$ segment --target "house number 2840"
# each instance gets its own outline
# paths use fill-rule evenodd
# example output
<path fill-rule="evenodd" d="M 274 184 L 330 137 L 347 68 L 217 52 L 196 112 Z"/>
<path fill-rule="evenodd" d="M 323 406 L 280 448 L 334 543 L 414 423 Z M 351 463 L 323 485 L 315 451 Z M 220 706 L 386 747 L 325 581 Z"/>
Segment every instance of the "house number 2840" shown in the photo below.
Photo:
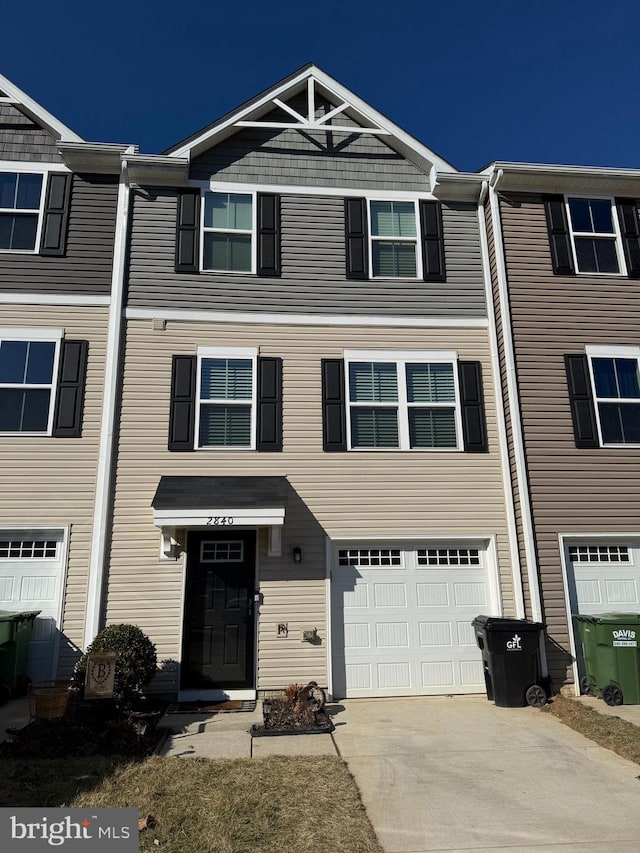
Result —
<path fill-rule="evenodd" d="M 218 526 L 229 526 L 234 524 L 234 517 L 209 517 L 207 521 L 207 525 Z"/>

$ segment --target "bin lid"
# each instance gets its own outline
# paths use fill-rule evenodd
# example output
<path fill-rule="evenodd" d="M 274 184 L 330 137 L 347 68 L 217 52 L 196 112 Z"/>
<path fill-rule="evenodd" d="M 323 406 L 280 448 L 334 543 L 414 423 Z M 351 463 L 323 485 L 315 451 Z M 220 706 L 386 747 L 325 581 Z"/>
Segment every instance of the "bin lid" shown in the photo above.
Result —
<path fill-rule="evenodd" d="M 497 617 L 485 615 L 478 615 L 472 622 L 472 626 L 487 630 L 499 630 L 528 632 L 538 631 L 544 628 L 544 624 L 525 620 Z"/>
<path fill-rule="evenodd" d="M 640 625 L 640 613 L 624 613 L 613 612 L 596 615 L 582 614 L 573 614 L 572 618 L 576 621 L 583 622 L 587 622 L 593 624 L 625 624 Z"/>
<path fill-rule="evenodd" d="M 42 612 L 40 610 L 36 611 L 12 611 L 0 610 L 0 622 L 23 621 L 25 618 L 36 617 Z"/>

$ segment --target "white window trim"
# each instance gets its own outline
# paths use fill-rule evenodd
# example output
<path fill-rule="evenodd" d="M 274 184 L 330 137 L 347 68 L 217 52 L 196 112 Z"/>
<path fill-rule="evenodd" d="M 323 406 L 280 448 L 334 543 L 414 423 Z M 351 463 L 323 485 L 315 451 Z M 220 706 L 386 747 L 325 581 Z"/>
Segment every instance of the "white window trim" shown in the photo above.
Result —
<path fill-rule="evenodd" d="M 244 189 L 240 191 L 233 191 L 225 189 L 210 189 L 202 188 L 201 193 L 200 216 L 200 234 L 199 261 L 200 271 L 204 273 L 211 273 L 219 275 L 256 275 L 257 269 L 257 194 L 255 190 Z M 223 270 L 204 268 L 204 237 L 206 233 L 247 234 L 251 237 L 251 270 Z M 252 200 L 252 226 L 251 231 L 240 229 L 205 228 L 204 222 L 206 197 L 207 194 L 243 195 L 250 196 Z"/>
<path fill-rule="evenodd" d="M 361 452 L 409 452 L 413 453 L 460 452 L 464 451 L 463 440 L 461 407 L 457 365 L 458 355 L 456 351 L 394 351 L 344 350 L 347 445 L 348 451 Z M 408 413 L 410 408 L 417 407 L 451 408 L 452 403 L 410 404 L 407 399 L 406 378 L 406 363 L 443 363 L 452 364 L 453 370 L 455 400 L 453 404 L 456 434 L 456 448 L 410 448 L 409 420 Z M 349 378 L 349 367 L 351 362 L 395 362 L 398 381 L 398 401 L 390 403 L 371 403 L 353 404 L 350 399 Z M 392 407 L 398 410 L 398 432 L 399 446 L 394 448 L 354 447 L 352 443 L 351 428 L 351 405 L 366 407 Z"/>
<path fill-rule="evenodd" d="M 600 447 L 616 449 L 631 449 L 640 447 L 640 443 L 605 443 L 603 439 L 600 417 L 599 403 L 620 403 L 622 398 L 599 398 L 597 394 L 593 364 L 593 358 L 603 358 L 614 359 L 619 358 L 636 359 L 640 368 L 640 346 L 620 346 L 588 345 L 585 349 L 587 357 L 595 413 Z M 636 399 L 623 398 L 631 403 Z M 636 401 L 640 403 L 640 398 Z"/>
<path fill-rule="evenodd" d="M 577 275 L 601 277 L 628 277 L 617 208 L 614 197 L 606 195 L 601 195 L 594 193 L 569 193 L 564 196 L 566 216 L 570 238 L 574 268 Z M 569 198 L 607 200 L 611 203 L 612 221 L 614 234 L 599 232 L 586 232 L 574 231 L 571 216 Z M 607 239 L 614 242 L 619 268 L 619 273 L 603 272 L 599 273 L 579 270 L 575 241 L 575 237 L 598 238 Z"/>
<path fill-rule="evenodd" d="M 0 341 L 21 341 L 51 343 L 55 344 L 51 384 L 0 383 L 0 388 L 20 388 L 35 389 L 50 388 L 50 394 L 49 413 L 46 431 L 0 431 L 0 439 L 4 437 L 43 437 L 52 435 L 56 396 L 57 392 L 60 352 L 61 348 L 60 343 L 64 334 L 64 330 L 60 329 L 35 328 L 31 329 L 21 328 L 1 327 L 0 332 Z"/>
<path fill-rule="evenodd" d="M 375 196 L 366 198 L 367 204 L 367 214 L 369 279 L 379 281 L 414 281 L 423 279 L 423 271 L 421 241 L 421 226 L 418 202 L 415 196 L 405 199 L 392 199 Z M 377 202 L 385 203 L 393 200 L 402 201 L 409 201 L 413 202 L 416 231 L 416 237 L 394 237 L 372 236 L 371 204 Z M 373 268 L 373 242 L 404 242 L 414 244 L 416 253 L 416 276 L 375 276 Z"/>
<path fill-rule="evenodd" d="M 257 418 L 257 364 L 258 352 L 257 348 L 210 347 L 198 346 L 197 351 L 196 401 L 194 446 L 196 450 L 209 451 L 248 451 L 256 449 Z M 203 358 L 241 358 L 251 360 L 252 366 L 252 400 L 234 401 L 229 402 L 247 405 L 250 401 L 251 409 L 250 438 L 250 445 L 232 446 L 200 446 L 199 441 L 199 433 L 201 400 L 200 396 L 201 376 L 201 366 Z"/>
<path fill-rule="evenodd" d="M 48 178 L 48 170 L 44 170 L 40 168 L 34 169 L 32 163 L 30 169 L 9 167 L 4 167 L 0 162 L 0 173 L 8 173 L 40 175 L 42 179 L 39 209 L 0 208 L 0 215 L 5 214 L 24 214 L 37 215 L 37 224 L 34 249 L 4 249 L 0 248 L 0 254 L 34 255 L 39 254 L 44 215 L 45 198 L 47 190 Z"/>

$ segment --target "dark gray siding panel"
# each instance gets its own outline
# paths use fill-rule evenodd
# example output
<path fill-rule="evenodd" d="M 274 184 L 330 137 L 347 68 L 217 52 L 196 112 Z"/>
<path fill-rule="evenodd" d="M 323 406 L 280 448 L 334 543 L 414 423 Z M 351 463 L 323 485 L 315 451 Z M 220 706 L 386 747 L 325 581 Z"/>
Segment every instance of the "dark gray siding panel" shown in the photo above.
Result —
<path fill-rule="evenodd" d="M 107 176 L 73 175 L 66 255 L 61 257 L 41 256 L 36 254 L 10 253 L 0 253 L 0 290 L 7 292 L 25 292 L 108 295 L 110 290 L 117 196 L 117 177 Z"/>
<path fill-rule="evenodd" d="M 278 278 L 202 273 L 195 275 L 179 275 L 174 272 L 176 193 L 167 189 L 141 189 L 134 192 L 133 220 L 129 290 L 129 306 L 140 307 L 333 314 L 371 314 L 407 316 L 485 316 L 485 307 L 477 215 L 473 204 L 443 205 L 448 281 L 441 283 L 426 283 L 422 281 L 353 281 L 345 278 L 345 248 L 344 201 L 339 197 L 285 195 L 281 198 L 282 275 Z"/>
<path fill-rule="evenodd" d="M 57 150 L 56 141 L 52 136 L 14 106 L 9 104 L 0 104 L 0 160 L 32 161 L 39 162 L 63 162 Z"/>

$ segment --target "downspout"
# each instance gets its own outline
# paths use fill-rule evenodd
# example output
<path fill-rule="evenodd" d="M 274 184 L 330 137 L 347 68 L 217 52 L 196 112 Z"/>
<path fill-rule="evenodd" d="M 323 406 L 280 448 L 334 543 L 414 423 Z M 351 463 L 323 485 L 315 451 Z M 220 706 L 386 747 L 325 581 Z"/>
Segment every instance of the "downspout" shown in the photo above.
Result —
<path fill-rule="evenodd" d="M 107 555 L 107 529 L 111 513 L 112 479 L 115 454 L 114 437 L 117 414 L 116 409 L 123 314 L 124 286 L 125 282 L 130 186 L 126 155 L 136 151 L 132 145 L 123 155 L 118 191 L 108 328 L 102 413 L 92 531 L 84 636 L 84 648 L 90 644 L 101 627 L 103 590 Z"/>
<path fill-rule="evenodd" d="M 531 508 L 529 494 L 522 425 L 520 410 L 508 291 L 501 218 L 497 189 L 502 179 L 503 170 L 493 171 L 489 184 L 490 206 L 493 224 L 500 312 L 502 321 L 508 408 L 511 418 L 517 485 L 522 521 L 525 555 L 531 603 L 532 620 L 542 622 L 542 607 Z M 541 657 L 542 675 L 546 676 L 548 672 L 544 643 L 541 639 Z"/>
<path fill-rule="evenodd" d="M 524 598 L 520 559 L 517 538 L 515 503 L 510 473 L 505 414 L 501 380 L 497 332 L 497 325 L 494 307 L 485 213 L 485 202 L 488 192 L 488 181 L 483 181 L 480 194 L 478 211 L 480 242 L 484 273 L 485 293 L 489 326 L 489 337 L 499 444 L 511 566 L 515 612 L 516 618 L 521 619 L 525 618 Z"/>

